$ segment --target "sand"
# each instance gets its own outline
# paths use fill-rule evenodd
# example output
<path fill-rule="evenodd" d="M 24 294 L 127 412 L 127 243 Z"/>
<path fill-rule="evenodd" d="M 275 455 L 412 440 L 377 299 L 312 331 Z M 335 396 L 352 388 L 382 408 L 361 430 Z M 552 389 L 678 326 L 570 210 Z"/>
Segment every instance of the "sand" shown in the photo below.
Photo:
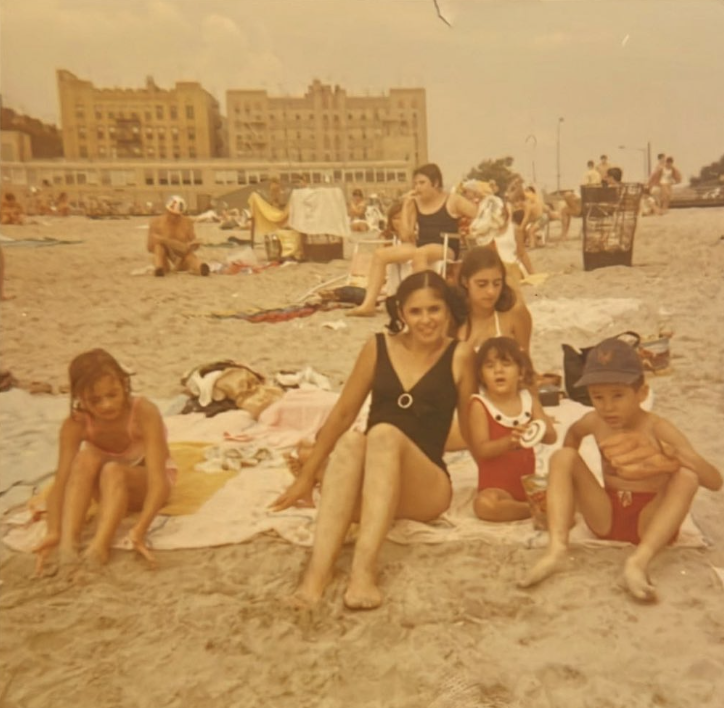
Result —
<path fill-rule="evenodd" d="M 529 592 L 517 589 L 514 582 L 540 551 L 515 546 L 465 542 L 429 546 L 385 544 L 380 561 L 384 606 L 368 614 L 345 611 L 341 601 L 351 548 L 345 547 L 334 582 L 320 608 L 299 614 L 279 602 L 294 587 L 308 550 L 265 534 L 245 544 L 202 550 L 161 552 L 155 572 L 129 553 L 115 550 L 111 563 L 99 574 L 33 580 L 33 557 L 3 548 L 1 565 L 0 704 L 8 707 L 229 706 L 279 707 L 390 706 L 397 708 L 485 706 L 627 708 L 720 706 L 724 689 L 724 588 L 714 568 L 724 568 L 724 494 L 699 490 L 692 511 L 710 545 L 709 549 L 667 549 L 652 566 L 661 601 L 648 607 L 636 604 L 617 583 L 626 548 L 571 548 L 569 569 Z M 47 382 L 58 392 L 71 357 L 89 347 L 104 346 L 135 371 L 134 389 L 163 401 L 181 393 L 180 378 L 191 366 L 219 358 L 234 358 L 266 374 L 311 365 L 340 388 L 364 339 L 383 325 L 384 318 L 345 321 L 345 328 L 325 329 L 321 323 L 346 320 L 338 310 L 274 325 L 210 319 L 208 313 L 288 305 L 315 284 L 346 272 L 347 262 L 293 264 L 252 275 L 159 278 L 130 274 L 146 265 L 144 220 L 95 221 L 74 217 L 2 229 L 11 238 L 55 237 L 83 243 L 43 248 L 5 248 L 8 301 L 2 303 L 1 364 L 20 380 Z M 583 345 L 626 329 L 653 334 L 664 319 L 675 330 L 672 373 L 655 379 L 655 409 L 682 428 L 699 452 L 720 467 L 724 457 L 721 430 L 724 397 L 721 320 L 724 255 L 723 209 L 690 209 L 641 220 L 636 237 L 633 266 L 583 272 L 578 238 L 531 251 L 531 259 L 548 280 L 525 291 L 530 304 L 560 299 L 636 298 L 644 305 L 592 332 L 563 322 L 533 334 L 533 356 L 539 370 L 561 371 L 561 342 Z M 223 241 L 230 233 L 206 223 L 197 230 L 205 241 Z M 226 249 L 204 248 L 205 259 L 224 259 Z"/>

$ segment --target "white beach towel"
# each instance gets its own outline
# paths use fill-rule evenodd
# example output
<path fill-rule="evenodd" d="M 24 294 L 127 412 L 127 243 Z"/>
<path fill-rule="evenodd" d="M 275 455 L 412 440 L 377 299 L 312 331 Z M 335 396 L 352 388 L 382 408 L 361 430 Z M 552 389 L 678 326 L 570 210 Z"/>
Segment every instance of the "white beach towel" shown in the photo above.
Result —
<path fill-rule="evenodd" d="M 148 540 L 155 549 L 162 550 L 219 546 L 247 541 L 259 533 L 274 532 L 291 543 L 304 546 L 312 545 L 316 509 L 290 509 L 280 513 L 270 512 L 267 507 L 294 479 L 281 458 L 283 447 L 276 445 L 276 454 L 272 459 L 257 466 L 243 469 L 231 479 L 194 514 L 184 516 L 158 517 L 149 532 Z M 448 455 L 448 466 L 453 481 L 454 495 L 450 510 L 433 523 L 397 521 L 387 538 L 401 544 L 480 540 L 495 544 L 507 544 L 537 547 L 545 544 L 546 533 L 534 530 L 530 520 L 506 524 L 485 523 L 477 519 L 472 510 L 472 500 L 477 488 L 477 466 L 467 452 Z M 166 419 L 170 440 L 189 439 L 192 430 L 195 439 L 220 441 L 235 435 L 265 443 L 283 440 L 287 449 L 309 434 L 309 418 L 284 415 L 279 411 L 272 417 L 276 420 L 295 420 L 294 427 L 279 429 L 262 423 L 250 424 L 243 412 L 234 411 L 204 420 L 204 431 L 193 426 L 200 421 L 189 416 L 173 416 Z M 12 549 L 29 552 L 42 538 L 45 532 L 45 521 L 32 522 L 26 510 L 15 514 L 5 522 L 11 526 L 3 541 Z M 560 406 L 545 409 L 555 419 L 559 442 L 554 446 L 545 446 L 544 461 L 560 443 L 567 427 L 587 409 L 580 404 L 565 399 Z M 689 514 L 675 545 L 687 547 L 702 547 L 708 544 Z M 571 542 L 586 545 L 622 545 L 596 539 L 579 519 L 571 535 Z M 581 452 L 592 470 L 600 472 L 600 458 L 594 441 L 588 438 L 582 445 Z M 134 519 L 126 519 L 119 530 L 115 545 L 119 548 Z M 321 408 L 333 406 L 329 392 L 320 392 L 324 397 Z"/>

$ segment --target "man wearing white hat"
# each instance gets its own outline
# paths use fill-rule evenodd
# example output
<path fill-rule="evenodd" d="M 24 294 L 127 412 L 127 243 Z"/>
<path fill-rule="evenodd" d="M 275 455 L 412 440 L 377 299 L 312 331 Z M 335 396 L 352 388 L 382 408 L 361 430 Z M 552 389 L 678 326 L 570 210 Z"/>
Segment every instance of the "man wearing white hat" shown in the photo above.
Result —
<path fill-rule="evenodd" d="M 186 206 L 185 200 L 179 196 L 171 196 L 167 202 L 165 214 L 151 220 L 148 233 L 147 250 L 153 254 L 155 276 L 163 276 L 172 269 L 179 271 L 187 270 L 195 274 L 205 276 L 209 275 L 210 270 L 208 264 L 202 262 L 194 252 L 199 248 L 200 244 L 196 239 L 193 224 L 190 218 L 185 216 Z"/>

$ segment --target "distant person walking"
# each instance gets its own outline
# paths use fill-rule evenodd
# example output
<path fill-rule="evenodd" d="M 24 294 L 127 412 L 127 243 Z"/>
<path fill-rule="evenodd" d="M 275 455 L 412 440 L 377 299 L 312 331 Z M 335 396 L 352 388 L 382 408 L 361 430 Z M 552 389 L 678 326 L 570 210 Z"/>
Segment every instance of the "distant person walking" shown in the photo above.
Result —
<path fill-rule="evenodd" d="M 596 168 L 600 176 L 602 181 L 605 181 L 607 176 L 608 172 L 612 165 L 608 161 L 607 155 L 603 154 L 600 157 L 600 161 Z"/>
<path fill-rule="evenodd" d="M 682 180 L 681 172 L 674 166 L 674 159 L 671 157 L 666 157 L 664 164 L 659 166 L 653 173 L 649 181 L 649 188 L 659 187 L 659 196 L 658 200 L 661 214 L 667 213 L 670 204 L 673 191 L 673 186 L 680 183 Z"/>
<path fill-rule="evenodd" d="M 587 163 L 587 171 L 585 172 L 582 184 L 589 186 L 600 186 L 602 182 L 602 177 L 600 173 L 596 168 L 593 160 L 589 160 Z"/>

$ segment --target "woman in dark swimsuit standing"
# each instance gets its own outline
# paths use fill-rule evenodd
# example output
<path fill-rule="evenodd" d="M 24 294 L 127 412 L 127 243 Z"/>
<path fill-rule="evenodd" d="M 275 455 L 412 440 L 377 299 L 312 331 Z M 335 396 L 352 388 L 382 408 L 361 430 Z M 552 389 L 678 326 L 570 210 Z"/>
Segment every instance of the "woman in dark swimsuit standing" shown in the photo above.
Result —
<path fill-rule="evenodd" d="M 378 296 L 384 284 L 387 264 L 412 261 L 412 271 L 417 272 L 430 268 L 435 261 L 457 258 L 459 246 L 457 239 L 449 243 L 448 254 L 444 252 L 444 233 L 458 233 L 458 220 L 462 215 L 473 219 L 477 213 L 477 206 L 456 191 L 447 192 L 443 190 L 441 170 L 435 163 L 419 166 L 413 173 L 413 188 L 403 199 L 401 242 L 398 246 L 380 248 L 376 251 L 370 268 L 364 301 L 360 306 L 348 312 L 349 316 L 374 316 Z"/>
<path fill-rule="evenodd" d="M 311 557 L 303 578 L 291 600 L 299 606 L 309 606 L 319 601 L 332 577 L 333 566 L 352 520 L 358 517 L 360 526 L 344 602 L 348 607 L 369 609 L 379 606 L 382 600 L 376 579 L 377 557 L 393 518 L 431 521 L 447 510 L 452 498 L 451 482 L 442 458 L 445 440 L 456 408 L 463 432 L 467 430 L 468 400 L 476 388 L 471 348 L 450 337 L 452 294 L 442 277 L 431 271 L 424 271 L 405 278 L 389 308 L 391 319 L 388 334 L 378 334 L 366 342 L 333 410 L 319 432 L 313 448 L 294 483 L 271 505 L 276 511 L 287 508 L 310 495 L 318 470 L 334 450 L 325 473 Z M 369 392 L 372 399 L 365 433 L 350 430 Z"/>

